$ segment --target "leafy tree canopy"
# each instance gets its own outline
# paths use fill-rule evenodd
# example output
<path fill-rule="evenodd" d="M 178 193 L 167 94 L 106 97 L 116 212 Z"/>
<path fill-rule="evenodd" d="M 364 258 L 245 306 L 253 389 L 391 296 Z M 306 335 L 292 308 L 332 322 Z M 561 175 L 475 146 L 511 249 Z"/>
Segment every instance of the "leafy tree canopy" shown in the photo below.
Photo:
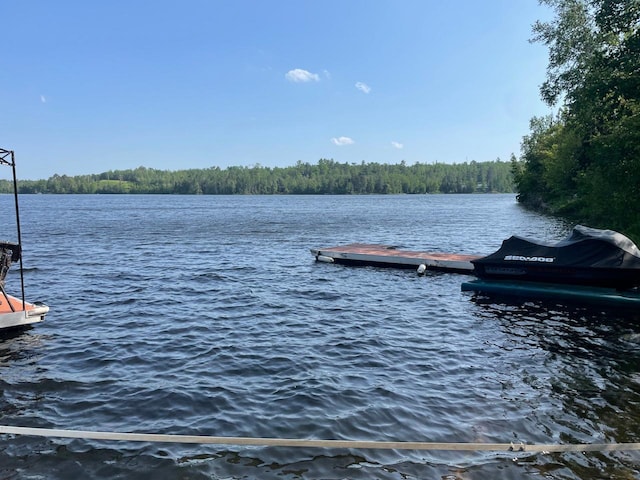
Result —
<path fill-rule="evenodd" d="M 520 200 L 531 206 L 562 214 L 597 227 L 616 229 L 640 238 L 640 211 L 637 207 L 640 196 L 640 0 L 540 0 L 556 14 L 549 22 L 536 22 L 533 27 L 533 40 L 545 44 L 549 50 L 547 77 L 541 88 L 541 96 L 551 106 L 559 106 L 559 113 L 553 117 L 532 119 L 530 134 L 523 139 L 522 148 L 523 170 L 516 172 L 516 182 Z"/>

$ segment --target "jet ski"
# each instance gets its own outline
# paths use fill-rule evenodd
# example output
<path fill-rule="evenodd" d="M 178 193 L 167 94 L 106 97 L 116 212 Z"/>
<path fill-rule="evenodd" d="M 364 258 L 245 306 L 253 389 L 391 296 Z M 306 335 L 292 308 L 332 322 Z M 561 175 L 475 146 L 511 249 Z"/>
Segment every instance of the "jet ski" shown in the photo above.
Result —
<path fill-rule="evenodd" d="M 577 225 L 568 237 L 556 243 L 548 243 L 517 236 L 513 236 L 503 241 L 501 246 L 495 253 L 473 260 L 474 272 L 481 280 L 510 280 L 603 287 L 624 290 L 640 287 L 640 250 L 629 238 L 620 233 L 610 230 L 603 230 Z"/>

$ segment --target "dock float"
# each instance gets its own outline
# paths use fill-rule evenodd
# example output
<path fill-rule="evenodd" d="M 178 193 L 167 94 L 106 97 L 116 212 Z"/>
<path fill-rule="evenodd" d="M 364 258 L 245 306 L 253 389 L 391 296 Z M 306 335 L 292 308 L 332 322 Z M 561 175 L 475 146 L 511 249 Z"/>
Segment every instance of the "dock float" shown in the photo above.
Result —
<path fill-rule="evenodd" d="M 487 281 L 480 279 L 464 283 L 460 286 L 462 291 L 523 298 L 530 299 L 535 298 L 549 300 L 558 300 L 564 302 L 602 306 L 613 306 L 637 309 L 640 305 L 640 292 L 636 290 L 620 291 L 612 288 L 543 283 L 508 280 L 495 280 Z"/>
<path fill-rule="evenodd" d="M 385 267 L 410 269 L 415 268 L 420 274 L 427 270 L 431 270 L 455 273 L 473 274 L 474 268 L 472 261 L 481 257 L 477 255 L 454 254 L 434 252 L 421 252 L 402 250 L 392 246 L 355 243 L 348 245 L 314 249 L 310 251 L 318 262 L 333 263 L 349 265 Z"/>

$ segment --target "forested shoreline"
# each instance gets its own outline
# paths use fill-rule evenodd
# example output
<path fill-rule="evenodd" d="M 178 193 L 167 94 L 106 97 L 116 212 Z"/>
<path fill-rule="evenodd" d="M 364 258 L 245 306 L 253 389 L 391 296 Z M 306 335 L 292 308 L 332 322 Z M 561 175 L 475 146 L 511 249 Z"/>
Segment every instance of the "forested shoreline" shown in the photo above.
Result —
<path fill-rule="evenodd" d="M 229 195 L 240 194 L 415 194 L 436 193 L 506 193 L 515 191 L 512 171 L 517 161 L 513 155 L 511 161 L 466 162 L 459 164 L 445 164 L 441 163 L 408 165 L 404 162 L 397 164 L 362 163 L 358 164 L 339 163 L 333 160 L 321 159 L 315 164 L 299 162 L 294 166 L 270 168 L 262 166 L 196 169 L 169 171 L 140 167 L 135 169 L 110 171 L 99 174 L 74 176 L 56 175 L 46 180 L 19 180 L 18 185 L 19 193 L 78 194 L 181 194 Z M 11 182 L 4 180 L 0 182 L 0 193 L 9 193 L 14 190 Z"/>
<path fill-rule="evenodd" d="M 640 240 L 640 109 L 640 0 L 540 0 L 554 11 L 555 17 L 547 22 L 536 22 L 533 41 L 541 42 L 549 48 L 549 61 L 546 80 L 541 88 L 541 96 L 550 107 L 559 106 L 558 114 L 532 119 L 530 133 L 523 139 L 521 163 L 514 173 L 520 202 L 530 207 L 563 216 L 594 227 L 615 229 Z"/>

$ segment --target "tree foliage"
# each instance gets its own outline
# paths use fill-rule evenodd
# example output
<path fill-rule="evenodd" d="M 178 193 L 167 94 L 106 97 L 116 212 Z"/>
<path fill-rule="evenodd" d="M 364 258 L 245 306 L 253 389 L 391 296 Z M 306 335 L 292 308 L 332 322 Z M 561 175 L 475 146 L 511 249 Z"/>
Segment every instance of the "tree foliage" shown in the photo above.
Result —
<path fill-rule="evenodd" d="M 511 164 L 518 163 L 513 156 L 511 163 L 502 161 L 476 162 L 457 164 L 415 164 L 410 166 L 403 162 L 394 165 L 373 163 L 349 164 L 322 159 L 316 164 L 298 162 L 295 166 L 283 168 L 268 168 L 263 166 L 196 169 L 176 171 L 165 171 L 141 167 L 131 170 L 109 171 L 101 174 L 76 176 L 55 175 L 47 180 L 19 180 L 19 193 L 51 193 L 56 194 L 77 193 L 180 194 L 389 194 L 507 192 L 514 192 L 514 187 Z M 11 192 L 13 187 L 9 181 L 0 181 L 0 193 Z"/>
<path fill-rule="evenodd" d="M 534 41 L 543 42 L 549 49 L 549 61 L 546 80 L 541 89 L 542 98 L 551 106 L 560 104 L 559 114 L 552 118 L 534 118 L 531 123 L 531 132 L 523 139 L 522 154 L 524 169 L 515 176 L 520 200 L 527 204 L 565 214 L 591 225 L 621 230 L 636 237 L 640 237 L 640 218 L 637 206 L 640 196 L 640 0 L 540 0 L 555 11 L 555 18 L 548 22 L 537 22 L 534 26 Z"/>

